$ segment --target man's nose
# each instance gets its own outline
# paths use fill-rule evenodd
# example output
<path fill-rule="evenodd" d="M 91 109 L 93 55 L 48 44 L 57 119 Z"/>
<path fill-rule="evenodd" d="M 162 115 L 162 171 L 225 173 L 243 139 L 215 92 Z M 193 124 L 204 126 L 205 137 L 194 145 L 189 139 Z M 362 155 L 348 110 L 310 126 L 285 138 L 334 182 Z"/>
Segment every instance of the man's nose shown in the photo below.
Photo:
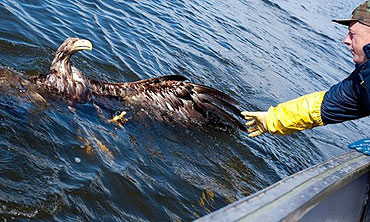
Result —
<path fill-rule="evenodd" d="M 350 45 L 351 44 L 351 40 L 349 34 L 347 34 L 347 36 L 343 39 L 343 43 L 347 45 Z"/>

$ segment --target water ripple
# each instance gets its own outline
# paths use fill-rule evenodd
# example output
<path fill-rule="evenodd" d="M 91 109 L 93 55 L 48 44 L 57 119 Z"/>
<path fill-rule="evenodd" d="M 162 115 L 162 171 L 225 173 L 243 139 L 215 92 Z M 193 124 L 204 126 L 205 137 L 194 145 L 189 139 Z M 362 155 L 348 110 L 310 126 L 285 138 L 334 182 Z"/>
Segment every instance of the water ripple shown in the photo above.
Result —
<path fill-rule="evenodd" d="M 210 129 L 196 130 L 185 129 L 143 118 L 128 110 L 129 122 L 122 128 L 109 123 L 106 119 L 125 108 L 121 101 L 106 99 L 99 102 L 110 109 L 97 110 L 93 104 L 74 104 L 75 112 L 70 111 L 68 102 L 60 97 L 50 95 L 45 103 L 33 98 L 31 92 L 21 93 L 10 86 L 0 84 L 0 219 L 25 221 L 32 219 L 47 221 L 190 221 L 257 191 L 291 174 L 346 151 L 343 147 L 350 142 L 370 133 L 365 120 L 320 128 L 284 137 L 267 135 L 256 139 L 250 139 L 245 134 L 233 131 L 222 132 Z M 340 42 L 347 32 L 345 28 L 330 23 L 331 19 L 349 15 L 351 9 L 361 2 L 306 2 L 265 0 L 261 1 L 238 0 L 224 1 L 166 1 L 162 0 L 66 1 L 49 0 L 21 1 L 3 0 L 0 4 L 0 66 L 7 66 L 29 75 L 36 75 L 47 72 L 55 50 L 66 37 L 87 38 L 93 42 L 94 51 L 75 54 L 72 62 L 91 78 L 106 81 L 131 81 L 168 74 L 181 74 L 195 82 L 217 88 L 236 98 L 244 109 L 259 110 L 313 91 L 324 90 L 345 77 L 353 67 L 350 56 Z"/>

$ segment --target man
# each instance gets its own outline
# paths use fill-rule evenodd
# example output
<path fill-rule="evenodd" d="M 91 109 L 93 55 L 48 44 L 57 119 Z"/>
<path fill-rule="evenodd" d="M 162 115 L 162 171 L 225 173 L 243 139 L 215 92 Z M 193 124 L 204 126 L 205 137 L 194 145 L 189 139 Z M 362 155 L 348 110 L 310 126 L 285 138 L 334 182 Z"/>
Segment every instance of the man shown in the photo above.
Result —
<path fill-rule="evenodd" d="M 343 42 L 349 47 L 355 63 L 355 70 L 345 79 L 332 87 L 327 91 L 317 92 L 300 97 L 284 103 L 279 104 L 275 107 L 270 107 L 267 112 L 251 112 L 245 111 L 241 113 L 249 120 L 246 124 L 249 128 L 249 136 L 252 137 L 258 136 L 266 132 L 278 135 L 287 135 L 291 133 L 327 124 L 339 123 L 345 121 L 361 118 L 370 115 L 370 16 L 370 1 L 366 1 L 354 10 L 350 19 L 334 20 L 332 21 L 343 25 L 348 26 L 349 31 Z M 370 156 L 370 139 L 364 139 L 349 145 L 350 148 L 354 148 Z"/>

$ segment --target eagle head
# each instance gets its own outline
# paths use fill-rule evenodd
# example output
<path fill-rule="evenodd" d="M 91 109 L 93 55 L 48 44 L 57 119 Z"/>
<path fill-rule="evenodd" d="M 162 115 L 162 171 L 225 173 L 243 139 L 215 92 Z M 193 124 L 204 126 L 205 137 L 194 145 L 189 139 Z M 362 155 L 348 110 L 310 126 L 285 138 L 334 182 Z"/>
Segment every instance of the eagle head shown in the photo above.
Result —
<path fill-rule="evenodd" d="M 92 50 L 92 43 L 88 40 L 84 39 L 72 38 L 67 38 L 61 45 L 56 52 L 55 56 L 50 67 L 49 73 L 43 78 L 38 78 L 38 83 L 43 85 L 49 89 L 57 93 L 81 102 L 88 101 L 90 98 L 91 93 L 89 88 L 89 84 L 87 79 L 81 71 L 74 67 L 70 59 L 73 54 L 79 51 L 86 50 Z"/>

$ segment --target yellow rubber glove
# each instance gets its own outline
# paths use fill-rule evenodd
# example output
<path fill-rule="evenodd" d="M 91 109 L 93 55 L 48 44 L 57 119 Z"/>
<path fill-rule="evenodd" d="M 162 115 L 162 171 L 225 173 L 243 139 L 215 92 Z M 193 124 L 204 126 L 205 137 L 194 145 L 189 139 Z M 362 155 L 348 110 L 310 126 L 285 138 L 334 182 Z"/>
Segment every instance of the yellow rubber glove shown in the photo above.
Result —
<path fill-rule="evenodd" d="M 289 101 L 279 104 L 275 107 L 270 107 L 266 118 L 266 122 L 267 128 L 269 132 L 275 135 L 288 135 L 292 133 L 315 127 L 324 125 L 324 124 L 321 118 L 321 106 L 324 96 L 326 92 L 322 91 L 305 95 Z"/>
<path fill-rule="evenodd" d="M 249 132 L 248 136 L 253 137 L 258 136 L 268 131 L 270 133 L 277 135 L 286 135 L 306 129 L 324 125 L 324 124 L 321 118 L 321 105 L 326 91 L 322 91 L 305 95 L 289 101 L 279 104 L 275 107 L 271 106 L 267 112 L 252 112 L 244 111 L 240 114 L 244 115 L 247 120 L 251 120 L 246 123 Z"/>
<path fill-rule="evenodd" d="M 267 126 L 266 122 L 267 112 L 254 112 L 244 111 L 240 113 L 244 116 L 245 116 L 245 119 L 250 120 L 246 124 L 246 126 L 250 127 L 248 129 L 249 134 L 247 135 L 250 137 L 255 137 L 267 132 Z"/>

